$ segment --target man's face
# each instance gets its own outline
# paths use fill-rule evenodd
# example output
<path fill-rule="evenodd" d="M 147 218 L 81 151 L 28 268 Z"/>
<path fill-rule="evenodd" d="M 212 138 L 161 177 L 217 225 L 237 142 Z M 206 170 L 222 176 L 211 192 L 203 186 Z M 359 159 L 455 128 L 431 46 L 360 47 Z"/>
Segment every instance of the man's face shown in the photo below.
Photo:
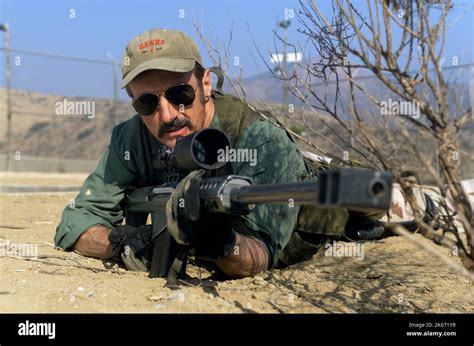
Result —
<path fill-rule="evenodd" d="M 130 90 L 133 96 L 135 97 L 148 93 L 160 93 L 160 104 L 152 114 L 147 116 L 140 115 L 144 123 L 153 136 L 166 146 L 173 147 L 176 142 L 176 138 L 199 130 L 204 127 L 206 120 L 206 103 L 203 103 L 198 85 L 198 81 L 193 71 L 185 73 L 179 73 L 160 70 L 149 70 L 137 76 L 134 80 L 130 82 Z M 192 104 L 187 107 L 172 104 L 162 94 L 169 88 L 177 85 L 181 83 L 188 83 L 195 89 L 195 98 Z M 207 81 L 210 77 L 207 70 L 204 77 L 204 93 L 208 92 Z"/>

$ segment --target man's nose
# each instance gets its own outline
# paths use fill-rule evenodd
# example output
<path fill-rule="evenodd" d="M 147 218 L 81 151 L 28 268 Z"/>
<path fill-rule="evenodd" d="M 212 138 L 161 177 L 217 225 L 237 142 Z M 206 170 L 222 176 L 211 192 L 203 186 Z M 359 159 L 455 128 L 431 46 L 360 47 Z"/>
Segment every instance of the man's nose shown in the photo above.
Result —
<path fill-rule="evenodd" d="M 165 95 L 160 95 L 160 104 L 157 110 L 157 114 L 158 112 L 160 116 L 160 122 L 165 123 L 170 123 L 175 117 L 173 114 L 173 108 L 171 104 L 169 102 L 164 96 Z"/>

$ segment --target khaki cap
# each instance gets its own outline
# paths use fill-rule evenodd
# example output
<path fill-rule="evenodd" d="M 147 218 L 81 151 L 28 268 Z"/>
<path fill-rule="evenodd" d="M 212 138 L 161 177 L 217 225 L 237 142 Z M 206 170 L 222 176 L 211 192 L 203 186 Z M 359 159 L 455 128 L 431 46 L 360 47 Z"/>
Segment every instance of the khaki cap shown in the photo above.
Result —
<path fill-rule="evenodd" d="M 125 88 L 131 80 L 141 73 L 147 70 L 156 69 L 177 72 L 188 72 L 194 69 L 195 63 L 196 62 L 203 66 L 199 50 L 196 44 L 192 38 L 183 32 L 164 29 L 154 29 L 142 33 L 131 40 L 126 49 L 122 61 L 122 77 L 121 88 Z"/>

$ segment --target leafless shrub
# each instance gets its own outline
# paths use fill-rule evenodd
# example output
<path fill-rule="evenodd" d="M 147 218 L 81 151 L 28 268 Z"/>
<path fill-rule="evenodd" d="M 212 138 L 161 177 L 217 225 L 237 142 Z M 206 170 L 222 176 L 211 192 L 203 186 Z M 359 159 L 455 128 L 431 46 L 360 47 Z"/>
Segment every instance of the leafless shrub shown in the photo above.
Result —
<path fill-rule="evenodd" d="M 315 1 L 300 1 L 298 18 L 305 44 L 317 52 L 317 60 L 297 63 L 295 69 L 288 74 L 281 67 L 279 76 L 267 65 L 276 78 L 285 81 L 292 94 L 300 101 L 303 112 L 302 120 L 292 117 L 294 121 L 316 136 L 322 136 L 321 129 L 313 128 L 307 120 L 307 112 L 330 130 L 332 136 L 327 138 L 339 153 L 346 148 L 355 160 L 375 168 L 388 170 L 401 185 L 413 209 L 420 234 L 438 244 L 454 250 L 471 276 L 474 272 L 474 236 L 472 212 L 468 198 L 462 187 L 459 161 L 453 159 L 455 153 L 472 162 L 472 154 L 461 148 L 458 134 L 472 118 L 472 109 L 462 99 L 462 94 L 447 81 L 449 76 L 442 66 L 443 52 L 445 47 L 448 15 L 454 6 L 450 0 L 439 1 L 425 0 L 367 1 L 366 9 L 362 10 L 350 0 L 332 0 L 331 13 L 323 13 Z M 400 174 L 406 169 L 406 162 L 416 162 L 419 174 L 436 185 L 441 193 L 440 207 L 434 221 L 426 223 L 409 186 L 404 184 Z M 195 23 L 196 28 L 216 65 L 223 66 L 219 49 L 215 49 L 205 37 L 199 25 Z M 408 111 L 383 111 L 392 97 L 400 107 L 404 103 L 416 108 Z M 448 195 L 452 199 L 456 216 L 465 232 L 465 237 L 460 235 L 454 223 L 453 213 L 442 211 L 448 208 Z M 294 137 L 324 155 L 330 153 L 298 133 L 291 131 Z M 227 76 L 238 96 L 245 100 L 245 89 L 240 80 L 236 82 Z M 295 51 L 302 49 L 302 44 L 288 42 L 275 32 L 275 39 Z M 370 78 L 376 81 L 381 93 L 370 92 L 365 82 Z M 257 49 L 258 53 L 264 62 L 262 51 Z M 451 259 L 444 263 L 454 263 Z"/>

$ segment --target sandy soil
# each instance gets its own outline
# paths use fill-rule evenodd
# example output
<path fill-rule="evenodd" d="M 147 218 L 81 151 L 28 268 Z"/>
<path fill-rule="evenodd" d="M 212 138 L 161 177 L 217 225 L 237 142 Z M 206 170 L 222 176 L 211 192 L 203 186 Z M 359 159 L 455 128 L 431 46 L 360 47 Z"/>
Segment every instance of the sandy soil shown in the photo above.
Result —
<path fill-rule="evenodd" d="M 409 312 L 474 312 L 474 298 L 472 282 L 453 272 L 450 268 L 438 263 L 427 253 L 399 237 L 393 237 L 381 241 L 365 243 L 363 261 L 353 257 L 329 257 L 321 253 L 308 262 L 283 270 L 277 270 L 252 278 L 222 282 L 205 280 L 210 274 L 191 265 L 187 272 L 194 278 L 177 291 L 164 288 L 164 279 L 149 279 L 145 273 L 134 273 L 118 269 L 106 270 L 101 261 L 56 249 L 52 244 L 56 226 L 63 208 L 75 194 L 65 193 L 61 194 L 0 194 L 0 243 L 36 244 L 39 255 L 37 260 L 18 257 L 1 257 L 0 262 L 0 312 L 246 312 L 294 313 L 305 312 L 317 313 L 328 312 Z"/>

